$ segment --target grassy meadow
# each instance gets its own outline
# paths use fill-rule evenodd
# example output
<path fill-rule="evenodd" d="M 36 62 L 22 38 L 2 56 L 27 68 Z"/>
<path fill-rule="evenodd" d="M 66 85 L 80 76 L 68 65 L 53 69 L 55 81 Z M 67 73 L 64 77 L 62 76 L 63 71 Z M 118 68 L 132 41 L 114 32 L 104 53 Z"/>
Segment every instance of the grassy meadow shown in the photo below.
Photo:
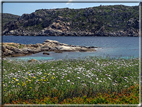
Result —
<path fill-rule="evenodd" d="M 107 58 L 97 57 L 88 57 L 90 58 L 78 59 L 68 59 L 53 61 L 42 61 L 30 62 L 14 60 L 3 60 L 3 104 L 138 104 L 139 102 L 139 58 L 123 59 L 119 58 L 117 59 L 106 57 Z"/>

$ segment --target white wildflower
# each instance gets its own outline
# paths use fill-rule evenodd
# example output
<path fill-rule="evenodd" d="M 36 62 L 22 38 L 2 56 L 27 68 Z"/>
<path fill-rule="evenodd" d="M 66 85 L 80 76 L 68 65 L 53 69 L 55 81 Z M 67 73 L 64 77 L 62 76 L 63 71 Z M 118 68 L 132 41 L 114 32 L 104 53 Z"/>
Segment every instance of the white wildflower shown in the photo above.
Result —
<path fill-rule="evenodd" d="M 100 79 L 99 82 L 102 82 Z"/>
<path fill-rule="evenodd" d="M 70 80 L 66 80 L 69 82 L 70 82 Z"/>
<path fill-rule="evenodd" d="M 111 78 L 109 77 L 107 78 L 111 80 Z"/>
<path fill-rule="evenodd" d="M 92 84 L 95 84 L 93 81 Z"/>
<path fill-rule="evenodd" d="M 84 83 L 81 85 L 86 86 L 88 86 Z"/>
<path fill-rule="evenodd" d="M 76 77 L 79 79 L 80 79 L 80 77 Z"/>

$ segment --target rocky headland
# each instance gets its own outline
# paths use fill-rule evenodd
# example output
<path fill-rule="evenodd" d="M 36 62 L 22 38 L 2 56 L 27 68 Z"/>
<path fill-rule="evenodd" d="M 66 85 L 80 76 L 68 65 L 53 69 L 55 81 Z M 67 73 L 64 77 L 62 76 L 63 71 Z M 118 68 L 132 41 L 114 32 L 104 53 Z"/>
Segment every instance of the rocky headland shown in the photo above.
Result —
<path fill-rule="evenodd" d="M 58 42 L 59 41 L 51 40 L 46 40 L 42 43 L 33 44 L 29 44 L 25 45 L 27 44 L 11 43 L 3 43 L 2 46 L 2 53 L 3 57 L 12 56 L 10 57 L 15 57 L 29 55 L 41 52 L 43 52 L 44 55 L 49 55 L 48 51 L 49 53 L 49 51 L 53 51 L 57 53 L 68 52 L 74 52 L 78 51 L 81 52 L 96 51 L 95 48 L 97 47 L 92 46 L 88 47 L 84 46 L 78 46 L 70 45 Z"/>
<path fill-rule="evenodd" d="M 21 16 L 3 15 L 3 35 L 8 35 L 27 36 L 114 36 L 112 37 L 121 36 L 138 37 L 139 35 L 139 6 L 126 6 L 122 5 L 106 6 L 99 5 L 101 6 L 78 9 L 61 8 L 53 9 L 40 9 L 30 14 L 24 14 Z M 7 20 L 4 19 L 9 19 L 9 23 Z M 12 19 L 15 18 L 15 20 Z"/>

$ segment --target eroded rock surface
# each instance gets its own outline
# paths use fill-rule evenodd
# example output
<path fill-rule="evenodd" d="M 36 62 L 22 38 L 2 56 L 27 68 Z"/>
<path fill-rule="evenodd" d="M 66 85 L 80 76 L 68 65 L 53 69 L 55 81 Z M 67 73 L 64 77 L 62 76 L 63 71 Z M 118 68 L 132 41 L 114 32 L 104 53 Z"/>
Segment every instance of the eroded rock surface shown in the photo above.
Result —
<path fill-rule="evenodd" d="M 140 24 L 139 15 L 139 5 L 135 6 L 115 5 L 111 5 L 105 6 L 99 5 L 101 6 L 76 9 L 63 8 L 49 9 L 42 9 L 36 10 L 36 11 L 29 14 L 24 14 L 20 16 L 11 15 L 5 14 L 3 12 L 3 27 L 2 34 L 5 35 L 30 36 L 102 36 L 109 37 L 107 36 L 114 37 L 119 37 L 123 36 L 132 37 L 138 37 L 139 35 L 139 22 Z"/>
<path fill-rule="evenodd" d="M 95 51 L 94 47 L 95 48 L 97 47 L 92 46 L 88 47 L 82 46 L 78 46 L 70 45 L 58 42 L 59 41 L 51 40 L 47 40 L 49 39 L 45 40 L 41 45 L 41 43 L 33 44 L 28 44 L 28 45 L 16 43 L 3 43 L 2 47 L 3 57 L 9 56 L 14 57 L 21 56 L 30 55 L 36 53 L 43 52 L 43 54 L 50 55 L 45 51 L 53 51 L 57 53 L 68 52 L 73 52 L 77 51 L 84 52 L 91 51 Z"/>

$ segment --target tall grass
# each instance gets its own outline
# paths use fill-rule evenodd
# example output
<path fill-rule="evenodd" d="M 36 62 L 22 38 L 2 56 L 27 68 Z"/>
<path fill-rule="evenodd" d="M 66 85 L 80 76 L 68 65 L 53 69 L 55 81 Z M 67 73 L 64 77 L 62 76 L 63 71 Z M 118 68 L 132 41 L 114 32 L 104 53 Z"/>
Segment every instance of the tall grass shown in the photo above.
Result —
<path fill-rule="evenodd" d="M 37 104 L 44 103 L 48 104 L 55 103 L 55 104 L 60 103 L 69 103 L 76 104 L 74 103 L 99 104 L 138 104 L 139 92 L 139 86 L 138 88 L 139 80 L 139 59 L 115 59 L 107 57 L 108 58 L 94 57 L 91 57 L 83 59 L 73 59 L 53 61 L 45 61 L 31 62 L 21 61 L 3 60 L 3 104 L 12 103 L 33 103 Z"/>

